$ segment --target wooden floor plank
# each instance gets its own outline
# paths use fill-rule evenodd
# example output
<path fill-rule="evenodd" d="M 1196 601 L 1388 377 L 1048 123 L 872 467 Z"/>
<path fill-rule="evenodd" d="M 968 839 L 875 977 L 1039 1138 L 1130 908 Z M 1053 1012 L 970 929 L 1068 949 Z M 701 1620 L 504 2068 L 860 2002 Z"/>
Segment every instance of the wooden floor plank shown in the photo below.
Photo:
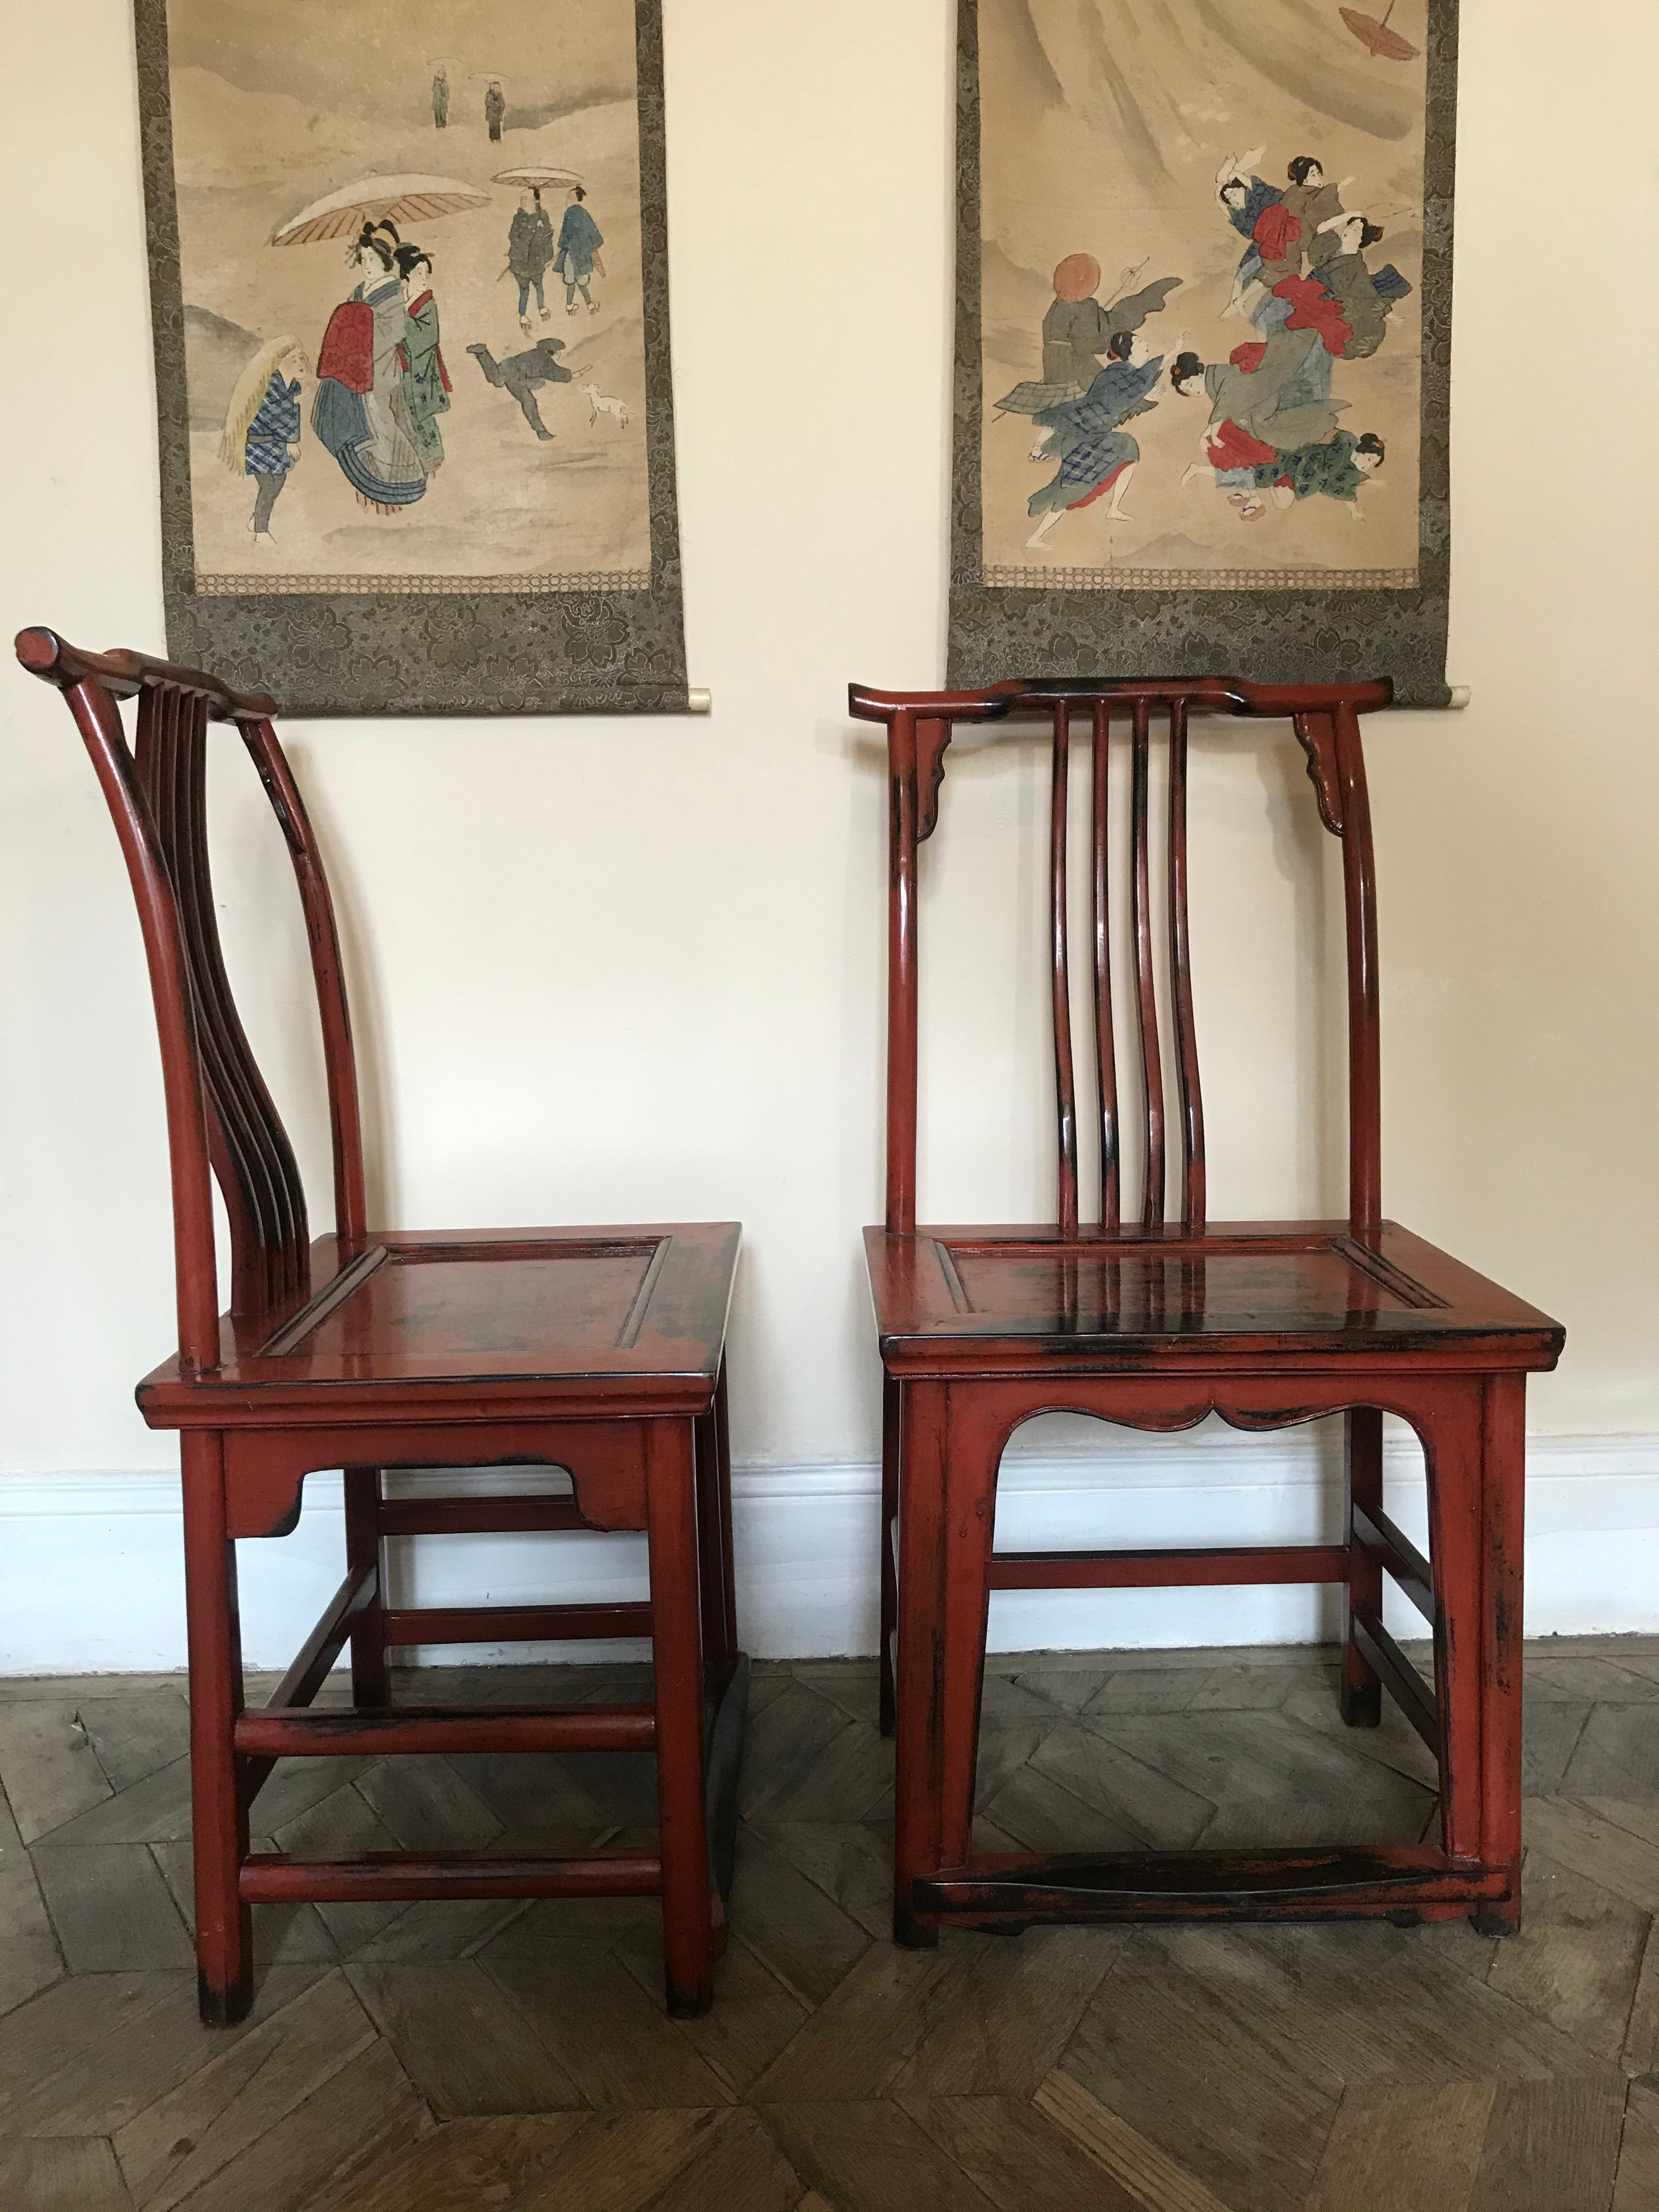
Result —
<path fill-rule="evenodd" d="M 386 2043 L 377 2041 L 320 2086 L 305 2102 L 268 2130 L 190 2195 L 189 2212 L 331 2212 L 349 2179 L 434 2125 Z"/>
<path fill-rule="evenodd" d="M 0 2019 L 0 2134 L 113 2134 L 257 2027 L 258 2018 L 211 2036 L 199 2024 L 194 1973 L 154 1972 L 70 1977 Z M 318 1978 L 313 1967 L 277 1967 L 262 1978 L 258 1993 L 260 2019 L 282 2006 Z"/>
<path fill-rule="evenodd" d="M 1068 2073 L 1057 2072 L 1041 2086 L 1033 2102 L 1035 2110 L 1066 2132 L 1143 2212 L 1233 2212 L 1182 2160 L 1099 2101 Z M 1237 2200 L 1241 2205 L 1255 2200 L 1253 2197 Z"/>
<path fill-rule="evenodd" d="M 787 1984 L 811 2006 L 829 1996 L 871 1947 L 872 1935 L 790 1863 L 764 1834 L 741 1824 L 737 1837 L 736 1876 L 731 1905 L 732 1921 Z"/>
<path fill-rule="evenodd" d="M 23 1846 L 3 1790 L 0 1788 L 0 2016 L 48 1986 L 64 1969 L 30 1857 Z"/>
<path fill-rule="evenodd" d="M 381 2034 L 391 2043 L 407 2075 L 439 2119 L 575 2109 L 584 2102 L 574 2084 L 523 2013 L 473 1960 L 440 1963 L 356 1965 L 349 1969 L 349 1984 Z"/>
<path fill-rule="evenodd" d="M 359 1793 L 400 1845 L 410 1850 L 483 1850 L 502 1832 L 505 1823 L 465 1782 L 447 1759 L 437 1755 L 413 1754 L 380 1761 L 359 1780 Z"/>
<path fill-rule="evenodd" d="M 1614 2186 L 1626 2089 L 1623 2077 L 1501 2083 L 1495 2097 L 1480 2166 L 1469 2199 L 1467 2212 L 1607 2212 Z"/>
<path fill-rule="evenodd" d="M 925 2000 L 922 2035 L 891 2084 L 891 2094 L 1030 2097 L 1054 2067 L 1087 2005 L 1115 1962 L 1127 1937 L 1121 1929 L 1061 1928 L 1030 1931 L 1017 1938 L 957 1936 L 941 1945 L 944 1971 Z"/>
<path fill-rule="evenodd" d="M 170 1686 L 130 1692 L 81 1698 L 76 1707 L 81 1724 L 91 1740 L 100 1765 L 117 1793 L 188 1753 L 188 1698 L 179 1688 Z"/>
<path fill-rule="evenodd" d="M 37 1874 L 66 1960 L 72 1972 L 92 1973 L 188 1967 L 193 1964 L 193 1942 L 151 1853 L 142 1844 L 40 1850 L 36 1859 Z"/>
<path fill-rule="evenodd" d="M 866 1818 L 891 1785 L 892 1750 L 872 1721 L 852 1720 L 843 1709 L 797 1681 L 750 1720 L 745 1746 L 741 1802 L 744 1818 L 770 1821 Z"/>
<path fill-rule="evenodd" d="M 375 2028 L 338 1971 L 326 1975 L 284 2006 L 259 2013 L 240 2038 L 224 2049 L 216 2035 L 202 2035 L 203 2063 L 185 2081 L 136 2115 L 115 2135 L 115 2150 L 133 2199 L 148 2212 L 168 2212 L 265 2134 L 377 2041 Z"/>
<path fill-rule="evenodd" d="M 994 2212 L 994 2200 L 900 2106 L 889 2101 L 764 2104 L 761 2115 L 794 2171 L 837 2212 Z"/>
<path fill-rule="evenodd" d="M 793 2039 L 808 2015 L 808 2008 L 740 1937 L 732 1936 L 715 1971 L 715 2003 L 703 2018 L 675 2022 L 678 2033 L 739 2099 Z M 660 1917 L 653 1915 L 652 1921 L 633 1929 L 612 1946 L 651 2002 L 659 2002 L 665 1981 Z"/>
<path fill-rule="evenodd" d="M 396 1850 L 398 1841 L 356 1788 L 354 1778 L 271 1831 L 279 1850 L 301 1857 L 330 1858 L 358 1853 Z M 322 1903 L 313 1908 L 343 1957 L 351 1957 L 358 1948 L 381 1936 L 411 1907 L 404 1901 L 356 1904 Z M 256 1807 L 262 1821 L 270 1816 L 262 1801 Z"/>
<path fill-rule="evenodd" d="M 909 1951 L 883 1944 L 871 1948 L 823 2002 L 750 2092 L 751 2102 L 797 2104 L 819 2100 L 862 2102 L 885 2095 L 929 2030 L 933 1993 L 952 1972 L 948 1936 L 937 1951 Z"/>
<path fill-rule="evenodd" d="M 1522 1927 L 1500 1945 L 1486 1985 L 1514 1999 L 1590 2050 L 1613 2060 L 1620 2057 L 1651 1923 L 1650 1915 L 1533 1848 L 1526 1861 Z"/>
<path fill-rule="evenodd" d="M 890 1824 L 846 1820 L 757 1822 L 768 1843 L 775 1848 L 872 1938 L 890 1939 L 892 1923 L 892 1836 Z"/>
<path fill-rule="evenodd" d="M 1497 2085 L 1488 2081 L 1424 2087 L 1352 2089 L 1345 2094 L 1307 2202 L 1306 2212 L 1465 2212 L 1480 2161 Z"/>
<path fill-rule="evenodd" d="M 598 2110 L 654 2106 L 709 2108 L 732 2102 L 727 2085 L 699 2057 L 666 2013 L 660 1995 L 648 1996 L 613 1953 L 596 1944 L 532 1942 L 511 1929 L 480 1954 L 481 1963 L 528 2014 L 555 2057 L 574 2081 L 584 2100 Z"/>
<path fill-rule="evenodd" d="M 719 2118 L 704 2148 L 652 2200 L 653 2212 L 800 2212 L 804 2184 L 757 2114 L 743 2107 Z"/>
<path fill-rule="evenodd" d="M 332 2185 L 303 2212 L 546 2212 L 561 2154 L 591 2122 L 586 2113 L 562 2112 L 455 2120 L 387 2147 L 343 2185 Z"/>
<path fill-rule="evenodd" d="M 1190 1725 L 1184 1717 L 1178 1728 L 1140 1717 L 1114 1715 L 1100 1721 L 1064 1723 L 1049 1733 L 1030 1761 L 1031 1771 L 1058 1784 L 1143 1842 L 1174 1850 L 1194 1844 L 1213 1816 L 1219 1799 L 1170 1771 L 1175 1765 L 1194 1765 L 1177 1747 Z M 1000 1818 L 994 1801 L 985 1807 L 993 1818 Z M 1092 1836 L 1079 1848 L 1094 1847 Z"/>
<path fill-rule="evenodd" d="M 29 1844 L 113 1795 L 90 1739 L 80 1722 L 73 1702 L 43 1698 L 0 1704 L 0 1777 L 24 1844 Z"/>
<path fill-rule="evenodd" d="M 327 1966 L 338 1962 L 342 1952 L 313 1904 L 262 1905 L 253 1907 L 254 1956 L 257 1967 L 307 1963 Z M 194 1928 L 194 1890 L 192 1847 L 188 1837 L 149 1847 L 187 1929 Z M 275 1848 L 270 1838 L 255 1839 L 258 1848 Z"/>
<path fill-rule="evenodd" d="M 125 2186 L 109 2141 L 106 2137 L 83 2136 L 0 2142 L 0 2205 L 10 2212 L 133 2212 L 133 2201 Z"/>
<path fill-rule="evenodd" d="M 1659 1915 L 1659 1823 L 1651 1839 L 1640 1832 L 1642 1816 L 1639 1808 L 1621 1808 L 1622 1817 L 1609 1816 L 1592 1804 L 1565 1797 L 1526 1799 L 1523 1807 L 1523 1835 L 1528 1851 L 1544 1855 L 1647 1913 Z M 1633 1815 L 1638 1825 L 1635 1830 L 1628 1824 Z"/>
<path fill-rule="evenodd" d="M 978 1808 L 975 1819 L 976 1838 L 982 1820 L 988 1820 L 1026 1850 L 1044 1852 L 1089 1850 L 1103 1851 L 1135 1850 L 1147 1847 L 1146 1832 L 1081 1798 L 1060 1781 L 1029 1765 L 1011 1778 Z M 1199 1831 L 1212 1814 L 1212 1808 L 1195 1815 Z"/>
<path fill-rule="evenodd" d="M 1620 2053 L 1621 2067 L 1627 2075 L 1638 2078 L 1659 2069 L 1659 1923 L 1650 1920 L 1636 1987 Z"/>
<path fill-rule="evenodd" d="M 1646 2084 L 1632 2081 L 1627 2099 L 1611 2212 L 1650 2212 L 1659 2204 L 1659 2092 Z"/>
<path fill-rule="evenodd" d="M 953 2161 L 975 2178 L 996 2205 L 1024 2212 L 1146 2212 L 1145 2200 L 1125 2189 L 1061 2127 L 1023 2099 L 981 2095 L 931 2097 L 906 2094 L 901 2100 L 906 2111 Z"/>
<path fill-rule="evenodd" d="M 662 2109 L 603 2115 L 592 2118 L 540 2173 L 528 2212 L 646 2212 L 646 2208 L 676 2208 L 676 2193 L 687 2170 L 709 2151 L 732 2116 L 727 2109 Z M 404 2203 L 390 2199 L 375 2204 L 373 2212 L 404 2212 Z M 352 2205 L 345 2212 L 368 2212 L 368 2209 Z"/>

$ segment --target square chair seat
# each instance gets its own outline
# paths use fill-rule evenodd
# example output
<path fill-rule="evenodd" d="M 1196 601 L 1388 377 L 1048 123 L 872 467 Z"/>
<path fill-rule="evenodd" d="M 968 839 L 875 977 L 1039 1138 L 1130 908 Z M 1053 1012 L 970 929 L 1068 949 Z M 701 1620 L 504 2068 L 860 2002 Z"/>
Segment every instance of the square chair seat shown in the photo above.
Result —
<path fill-rule="evenodd" d="M 464 1400 L 504 1419 L 514 1407 L 580 1415 L 620 1409 L 623 1396 L 642 1414 L 706 1411 L 719 1373 L 740 1234 L 737 1223 L 400 1234 L 373 1232 L 349 1255 L 331 1234 L 312 1243 L 310 1293 L 285 1310 L 221 1320 L 221 1366 L 205 1376 L 185 1375 L 176 1356 L 144 1379 L 137 1396 L 151 1426 L 226 1425 L 242 1419 L 329 1422 L 344 1395 L 366 1410 L 380 1396 L 400 1419 L 465 1418 Z"/>
<path fill-rule="evenodd" d="M 864 1234 L 882 1357 L 893 1375 L 917 1378 L 1066 1370 L 1112 1372 L 1212 1365 L 1218 1360 L 1279 1364 L 1300 1350 L 1322 1363 L 1347 1355 L 1369 1368 L 1398 1352 L 1420 1369 L 1426 1353 L 1453 1367 L 1548 1369 L 1559 1357 L 1565 1332 L 1548 1317 L 1397 1224 L 1387 1223 L 1363 1243 L 1341 1222 L 1218 1224 L 1195 1233 L 1176 1224 L 1062 1238 L 1053 1226 L 925 1226 L 907 1236 L 870 1226 Z"/>

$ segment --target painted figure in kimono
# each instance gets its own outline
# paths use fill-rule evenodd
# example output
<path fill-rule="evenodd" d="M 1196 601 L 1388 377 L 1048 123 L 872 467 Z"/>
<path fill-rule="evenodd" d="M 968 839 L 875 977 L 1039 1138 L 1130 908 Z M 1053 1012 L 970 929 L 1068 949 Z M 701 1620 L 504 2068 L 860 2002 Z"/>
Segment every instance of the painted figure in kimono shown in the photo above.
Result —
<path fill-rule="evenodd" d="M 296 338 L 284 335 L 259 348 L 238 380 L 230 400 L 220 447 L 220 459 L 234 475 L 253 478 L 257 489 L 249 526 L 257 542 L 269 543 L 271 512 L 297 459 L 301 434 L 300 375 L 309 368 Z"/>
<path fill-rule="evenodd" d="M 1280 454 L 1273 463 L 1259 465 L 1255 473 L 1258 485 L 1268 491 L 1276 506 L 1287 507 L 1304 499 L 1320 494 L 1346 505 L 1353 521 L 1364 521 L 1358 500 L 1362 488 L 1382 467 L 1387 448 L 1379 435 L 1370 432 L 1358 435 L 1340 429 L 1328 440 Z"/>
<path fill-rule="evenodd" d="M 1260 468 L 1273 469 L 1291 451 L 1312 447 L 1330 437 L 1346 404 L 1332 398 L 1332 358 L 1316 331 L 1278 331 L 1264 341 L 1240 344 L 1224 363 L 1206 364 L 1195 352 L 1182 351 L 1170 370 L 1170 385 L 1179 398 L 1203 395 L 1212 402 L 1207 425 L 1200 442 L 1200 457 L 1181 478 L 1183 486 L 1209 471 L 1246 520 L 1256 520 L 1265 511 Z"/>
<path fill-rule="evenodd" d="M 1148 357 L 1144 337 L 1126 331 L 1114 333 L 1108 346 L 1109 359 L 1081 399 L 1067 399 L 1038 411 L 1033 420 L 1051 434 L 1048 450 L 1058 453 L 1060 466 L 1053 479 L 1030 497 L 1028 512 L 1039 524 L 1026 543 L 1032 549 L 1042 547 L 1061 514 L 1090 505 L 1109 490 L 1113 495 L 1104 520 L 1109 522 L 1130 520 L 1121 505 L 1140 453 L 1137 440 L 1121 426 L 1156 405 L 1147 396 L 1158 381 L 1164 357 Z"/>
<path fill-rule="evenodd" d="M 1183 281 L 1177 277 L 1164 277 L 1140 289 L 1129 291 L 1146 264 L 1123 270 L 1113 302 L 1103 307 L 1096 296 L 1101 283 L 1101 266 L 1092 255 L 1079 252 L 1065 257 L 1054 271 L 1054 300 L 1045 314 L 1042 327 L 1042 372 L 1041 379 L 1021 383 L 995 404 L 1000 412 L 1037 417 L 1044 410 L 1089 394 L 1115 338 L 1139 331 L 1151 314 L 1162 309 L 1168 296 Z"/>
<path fill-rule="evenodd" d="M 1318 329 L 1330 353 L 1346 361 L 1369 358 L 1379 349 L 1385 337 L 1388 316 L 1400 300 L 1409 295 L 1413 287 L 1392 263 L 1372 273 L 1364 258 L 1364 250 L 1382 239 L 1383 228 L 1354 210 L 1327 219 L 1317 234 L 1318 251 L 1306 278 L 1285 279 L 1279 287 L 1279 295 L 1295 301 L 1285 327 Z"/>
<path fill-rule="evenodd" d="M 447 125 L 450 88 L 447 72 L 441 64 L 434 76 L 431 93 L 433 118 L 435 127 L 442 131 Z"/>
<path fill-rule="evenodd" d="M 520 192 L 519 206 L 510 226 L 507 254 L 508 271 L 518 285 L 518 315 L 523 332 L 528 337 L 532 330 L 527 308 L 532 287 L 542 321 L 550 319 L 544 295 L 545 270 L 555 257 L 556 249 L 550 218 L 543 206 L 539 189 L 527 187 Z"/>
<path fill-rule="evenodd" d="M 526 350 L 497 362 L 485 344 L 477 342 L 467 346 L 490 385 L 508 392 L 518 403 L 528 424 L 539 441 L 550 441 L 555 434 L 546 428 L 537 404 L 536 392 L 545 385 L 572 381 L 573 369 L 560 363 L 556 357 L 564 349 L 562 341 L 544 337 Z"/>
<path fill-rule="evenodd" d="M 348 254 L 349 267 L 359 278 L 349 299 L 333 310 L 319 354 L 313 428 L 365 507 L 391 516 L 421 499 L 428 479 L 404 392 L 404 343 L 408 320 L 404 289 L 395 262 L 398 237 L 392 223 L 365 223 Z"/>
<path fill-rule="evenodd" d="M 403 396 L 415 442 L 428 477 L 443 463 L 444 449 L 435 416 L 450 410 L 452 385 L 441 350 L 439 312 L 431 286 L 432 265 L 429 255 L 416 245 L 403 244 L 395 257 L 405 297 L 405 326 L 400 356 L 403 375 Z"/>
<path fill-rule="evenodd" d="M 602 278 L 605 272 L 599 254 L 605 240 L 596 222 L 585 205 L 586 192 L 580 185 L 570 190 L 556 246 L 555 261 L 565 283 L 567 313 L 576 314 L 578 290 L 592 313 L 598 313 L 598 303 L 592 301 L 588 286 L 595 270 Z"/>
<path fill-rule="evenodd" d="M 491 79 L 488 87 L 484 100 L 484 111 L 489 138 L 493 143 L 501 143 L 506 105 L 499 81 Z"/>
<path fill-rule="evenodd" d="M 1255 239 L 1256 226 L 1266 211 L 1282 202 L 1283 191 L 1252 172 L 1265 153 L 1265 148 L 1259 148 L 1227 160 L 1217 172 L 1216 186 L 1218 202 L 1232 226 L 1246 243 L 1237 269 L 1226 313 L 1243 313 L 1243 303 L 1252 285 L 1259 283 L 1263 265 L 1261 248 Z"/>
<path fill-rule="evenodd" d="M 1337 185 L 1327 184 L 1321 162 L 1312 155 L 1298 155 L 1288 164 L 1287 185 L 1275 203 L 1262 210 L 1251 232 L 1261 258 L 1261 282 L 1270 293 L 1285 276 L 1299 275 L 1322 223 L 1341 213 L 1341 193 L 1354 179 L 1346 179 Z"/>

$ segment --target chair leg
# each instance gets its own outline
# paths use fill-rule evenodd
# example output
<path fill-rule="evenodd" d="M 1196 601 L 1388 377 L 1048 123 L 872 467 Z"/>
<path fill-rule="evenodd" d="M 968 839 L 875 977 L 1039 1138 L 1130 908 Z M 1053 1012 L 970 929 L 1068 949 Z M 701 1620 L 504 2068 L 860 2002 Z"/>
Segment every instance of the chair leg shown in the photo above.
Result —
<path fill-rule="evenodd" d="M 1352 1624 L 1356 1613 L 1380 1619 L 1382 1596 L 1382 1562 L 1354 1540 L 1352 1515 L 1356 1506 L 1375 1516 L 1382 1508 L 1382 1416 L 1379 1409 L 1363 1407 L 1350 1410 L 1345 1416 L 1345 1455 L 1349 1571 L 1345 1601 L 1345 1667 L 1340 1686 L 1340 1711 L 1349 1726 L 1377 1727 L 1381 1721 L 1382 1686 L 1379 1677 L 1361 1654 L 1353 1640 Z"/>
<path fill-rule="evenodd" d="M 970 1859 L 976 1755 L 983 1675 L 1000 1435 L 994 1401 L 966 1413 L 957 1395 L 941 1385 L 910 1383 L 903 1389 L 902 1538 L 900 1544 L 895 1860 L 895 1939 L 908 1948 L 927 1947 L 938 1942 L 938 1920 L 915 1910 L 915 1883 Z"/>
<path fill-rule="evenodd" d="M 384 1560 L 380 1525 L 381 1472 L 378 1469 L 348 1469 L 343 1479 L 348 1565 L 355 1570 L 374 1563 L 378 1581 L 373 1601 L 357 1618 L 350 1634 L 350 1665 L 354 1705 L 377 1708 L 389 1702 L 384 1618 Z"/>
<path fill-rule="evenodd" d="M 188 1651 L 192 1822 L 199 2012 L 205 2025 L 231 2025 L 246 2016 L 252 1996 L 252 1914 L 239 1895 L 239 1872 L 248 1850 L 248 1821 L 232 1734 L 244 1702 L 235 1548 L 228 1538 L 221 1438 L 214 1432 L 186 1430 L 181 1435 Z"/>
<path fill-rule="evenodd" d="M 1522 1657 L 1525 1462 L 1524 1377 L 1518 1374 L 1490 1377 L 1485 1389 L 1481 1453 L 1483 1595 L 1481 1611 L 1481 1856 L 1486 1866 L 1508 1869 L 1510 1886 L 1505 1898 L 1484 1905 L 1473 1916 L 1481 1933 L 1501 1936 L 1518 1930 L 1521 1917 Z"/>
<path fill-rule="evenodd" d="M 894 1641 L 897 1616 L 897 1571 L 895 1555 L 898 1517 L 902 1392 L 901 1385 L 884 1373 L 883 1387 L 883 1444 L 879 1572 L 879 1724 L 883 1736 L 893 1736 L 896 1723 Z"/>
<path fill-rule="evenodd" d="M 1449 1388 L 1424 1439 L 1428 1467 L 1430 1557 L 1436 1607 L 1434 1644 L 1436 1696 L 1440 1723 L 1439 1759 L 1443 1844 L 1449 1856 L 1471 1864 L 1481 1860 L 1483 1838 L 1482 1674 L 1486 1656 L 1482 1526 L 1482 1418 L 1484 1383 Z"/>
<path fill-rule="evenodd" d="M 693 1425 L 690 1421 L 656 1420 L 646 1427 L 647 1536 L 653 1623 L 664 1945 L 668 2011 L 689 2018 L 706 2012 L 713 2002 L 714 1924 L 703 1760 L 703 1688 Z"/>
<path fill-rule="evenodd" d="M 722 1363 L 710 1412 L 696 1422 L 698 1543 L 703 1650 L 705 1661 L 720 1680 L 727 1679 L 738 1655 L 733 1568 L 730 1480 L 730 1455 L 725 1366 Z"/>

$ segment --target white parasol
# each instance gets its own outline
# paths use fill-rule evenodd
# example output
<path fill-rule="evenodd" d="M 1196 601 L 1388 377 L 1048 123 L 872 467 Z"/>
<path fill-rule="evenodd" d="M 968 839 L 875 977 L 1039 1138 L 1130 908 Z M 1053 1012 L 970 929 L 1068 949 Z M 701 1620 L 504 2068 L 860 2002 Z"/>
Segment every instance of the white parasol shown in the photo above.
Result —
<path fill-rule="evenodd" d="M 582 185 L 585 181 L 580 173 L 567 168 L 532 164 L 495 173 L 495 183 L 522 189 L 547 190 L 568 189 Z"/>
<path fill-rule="evenodd" d="M 423 222 L 490 205 L 490 196 L 486 188 L 430 173 L 367 177 L 318 199 L 273 229 L 269 243 L 282 246 L 339 239 L 354 234 L 366 220 L 386 218 L 399 224 Z"/>

